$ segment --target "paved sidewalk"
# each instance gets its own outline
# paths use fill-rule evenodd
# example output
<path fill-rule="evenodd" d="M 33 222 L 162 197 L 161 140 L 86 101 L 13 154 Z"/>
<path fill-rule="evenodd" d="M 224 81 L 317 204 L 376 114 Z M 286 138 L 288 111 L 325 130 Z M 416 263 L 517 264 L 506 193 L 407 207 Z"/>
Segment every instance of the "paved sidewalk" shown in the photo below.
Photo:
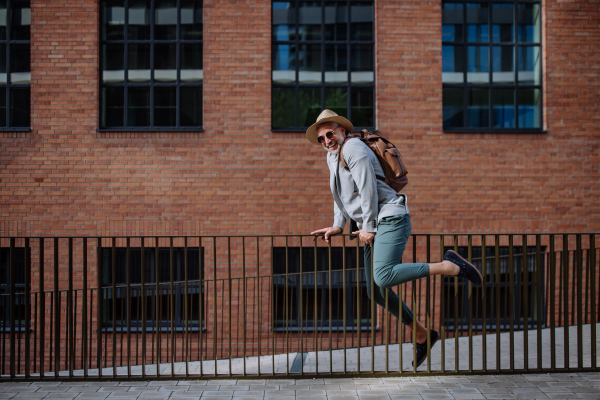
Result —
<path fill-rule="evenodd" d="M 157 400 L 161 399 L 187 400 L 264 399 L 262 398 L 321 400 L 330 399 L 334 400 L 459 399 L 600 399 L 600 373 L 556 373 L 556 374 L 481 376 L 458 376 L 395 378 L 319 379 L 295 380 L 240 380 L 105 382 L 47 382 L 25 383 L 8 382 L 0 384 L 0 399 L 128 399 Z"/>

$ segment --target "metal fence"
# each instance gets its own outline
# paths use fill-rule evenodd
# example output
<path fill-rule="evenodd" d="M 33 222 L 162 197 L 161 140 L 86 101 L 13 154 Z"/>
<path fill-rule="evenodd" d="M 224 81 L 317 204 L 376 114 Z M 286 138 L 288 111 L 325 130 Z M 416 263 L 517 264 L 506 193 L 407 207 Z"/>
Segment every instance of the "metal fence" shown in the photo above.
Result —
<path fill-rule="evenodd" d="M 597 234 L 442 234 L 412 235 L 404 255 L 404 262 L 439 262 L 448 248 L 456 251 L 479 267 L 485 282 L 477 287 L 449 276 L 434 276 L 401 285 L 393 289 L 412 309 L 416 320 L 441 333 L 440 341 L 428 352 L 427 362 L 417 369 L 413 365 L 415 335 L 387 311 L 390 302 L 386 292 L 384 308 L 368 298 L 367 287 L 374 289 L 374 281 L 366 281 L 362 246 L 344 234 L 333 238 L 331 244 L 307 235 L 266 236 L 38 237 L 0 237 L 0 380 L 75 379 L 112 379 L 257 377 L 390 376 L 422 374 L 507 373 L 597 370 L 598 266 Z"/>

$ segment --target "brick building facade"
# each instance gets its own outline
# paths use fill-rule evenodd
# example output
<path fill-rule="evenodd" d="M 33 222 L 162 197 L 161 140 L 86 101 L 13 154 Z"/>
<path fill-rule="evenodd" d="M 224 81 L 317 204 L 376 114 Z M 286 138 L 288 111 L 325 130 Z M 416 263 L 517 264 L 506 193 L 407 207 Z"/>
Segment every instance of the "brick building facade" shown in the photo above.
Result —
<path fill-rule="evenodd" d="M 1 194 L 0 235 L 5 236 L 111 236 L 301 234 L 332 224 L 332 206 L 324 151 L 308 142 L 303 132 L 274 132 L 271 127 L 272 55 L 272 2 L 266 0 L 244 1 L 203 1 L 203 131 L 100 131 L 100 7 L 97 1 L 31 0 L 31 96 L 30 131 L 0 131 L 0 182 Z M 597 232 L 600 227 L 600 10 L 596 1 L 542 1 L 543 131 L 534 133 L 470 132 L 444 132 L 442 125 L 442 2 L 376 0 L 374 8 L 375 30 L 375 128 L 398 145 L 409 170 L 408 195 L 414 233 L 518 233 Z M 35 286 L 40 278 L 33 268 L 31 284 Z M 97 270 L 90 268 L 90 283 L 97 278 Z M 53 276 L 48 274 L 46 288 L 51 288 Z"/>

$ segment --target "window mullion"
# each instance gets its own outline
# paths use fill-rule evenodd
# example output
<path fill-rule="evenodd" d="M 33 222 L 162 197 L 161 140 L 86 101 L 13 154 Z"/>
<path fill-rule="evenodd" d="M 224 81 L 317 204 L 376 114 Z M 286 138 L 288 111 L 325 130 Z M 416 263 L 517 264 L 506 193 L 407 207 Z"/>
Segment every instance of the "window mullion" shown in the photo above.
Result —
<path fill-rule="evenodd" d="M 150 103 L 149 108 L 150 106 L 149 114 L 150 116 L 149 127 L 155 127 L 154 116 L 154 90 L 155 86 L 154 77 L 155 73 L 154 68 L 155 44 L 155 5 L 155 0 L 151 0 L 150 13 L 150 66 L 149 64 L 150 72 L 150 85 L 149 89 Z"/>
<path fill-rule="evenodd" d="M 10 40 L 12 28 L 12 21 L 11 14 L 12 10 L 11 5 L 11 1 L 7 1 L 6 4 L 6 49 L 5 47 L 6 55 L 6 91 L 5 95 L 6 97 L 5 104 L 6 108 L 5 112 L 6 118 L 6 128 L 12 127 L 12 122 L 10 119 L 10 111 L 12 107 L 10 100 L 11 82 L 10 78 L 11 72 L 10 44 Z"/>
<path fill-rule="evenodd" d="M 176 98 L 175 100 L 176 104 L 176 108 L 175 112 L 176 116 L 176 126 L 180 127 L 180 69 L 180 58 L 181 46 L 180 42 L 181 16 L 181 0 L 177 0 L 176 9 L 177 14 L 176 19 L 177 19 L 176 32 L 176 94 Z"/>

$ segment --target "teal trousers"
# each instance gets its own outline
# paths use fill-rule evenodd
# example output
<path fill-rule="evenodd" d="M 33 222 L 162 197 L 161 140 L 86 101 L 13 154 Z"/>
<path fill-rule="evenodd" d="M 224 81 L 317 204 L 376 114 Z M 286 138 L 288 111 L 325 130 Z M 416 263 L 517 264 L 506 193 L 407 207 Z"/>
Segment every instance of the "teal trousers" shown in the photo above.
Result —
<path fill-rule="evenodd" d="M 406 244 L 411 233 L 410 214 L 403 214 L 384 218 L 379 221 L 374 243 L 373 274 L 371 272 L 371 246 L 366 244 L 364 250 L 364 261 L 366 276 L 367 293 L 369 298 L 374 300 L 379 305 L 385 308 L 385 291 L 388 291 L 388 308 L 390 313 L 399 319 L 400 311 L 400 303 L 402 303 L 402 320 L 404 324 L 411 324 L 413 320 L 413 314 L 411 310 L 398 296 L 391 288 L 404 283 L 429 276 L 429 265 L 425 263 L 402 263 L 402 257 Z M 374 293 L 371 292 L 371 274 L 374 278 Z"/>

